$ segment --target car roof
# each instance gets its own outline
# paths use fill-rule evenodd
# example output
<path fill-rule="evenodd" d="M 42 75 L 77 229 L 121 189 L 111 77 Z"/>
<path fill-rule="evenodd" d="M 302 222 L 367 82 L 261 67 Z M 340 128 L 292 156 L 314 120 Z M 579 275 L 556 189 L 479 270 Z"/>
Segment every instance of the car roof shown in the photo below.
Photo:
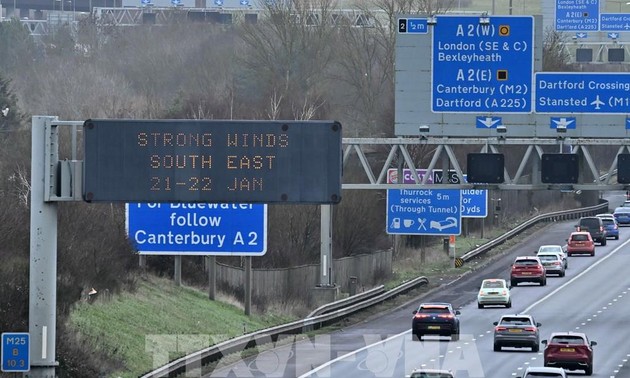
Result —
<path fill-rule="evenodd" d="M 482 283 L 483 282 L 506 282 L 506 280 L 505 279 L 493 278 L 489 278 L 487 279 L 483 279 Z"/>
<path fill-rule="evenodd" d="M 443 302 L 426 302 L 420 304 L 420 307 L 427 308 L 438 308 L 451 307 L 453 306 L 449 303 Z"/>
<path fill-rule="evenodd" d="M 541 245 L 539 248 L 539 249 L 544 248 L 548 248 L 552 247 L 557 248 L 563 248 L 561 247 L 563 246 L 555 244 L 557 245 Z"/>
<path fill-rule="evenodd" d="M 618 213 L 623 212 L 621 213 L 626 213 L 630 212 L 630 207 L 617 207 L 614 212 L 614 213 Z"/>
<path fill-rule="evenodd" d="M 585 333 L 569 331 L 563 331 L 561 332 L 552 332 L 550 336 L 550 338 L 552 338 L 556 336 L 577 336 L 587 338 L 586 334 Z"/>
<path fill-rule="evenodd" d="M 517 256 L 515 259 L 515 261 L 524 260 L 538 260 L 540 259 L 536 256 Z"/>
<path fill-rule="evenodd" d="M 511 318 L 517 317 L 521 317 L 526 318 L 533 319 L 533 316 L 528 314 L 505 314 L 501 316 L 501 320 L 502 319 L 506 317 L 513 317 Z"/>
<path fill-rule="evenodd" d="M 563 368 L 553 367 L 541 367 L 543 366 L 536 367 L 530 366 L 526 369 L 525 373 L 563 373 L 567 374 Z"/>
<path fill-rule="evenodd" d="M 612 213 L 603 213 L 601 214 L 597 214 L 596 217 L 614 217 Z"/>
<path fill-rule="evenodd" d="M 560 256 L 560 252 L 540 252 L 536 255 L 539 256 L 554 256 L 558 258 L 562 258 Z"/>

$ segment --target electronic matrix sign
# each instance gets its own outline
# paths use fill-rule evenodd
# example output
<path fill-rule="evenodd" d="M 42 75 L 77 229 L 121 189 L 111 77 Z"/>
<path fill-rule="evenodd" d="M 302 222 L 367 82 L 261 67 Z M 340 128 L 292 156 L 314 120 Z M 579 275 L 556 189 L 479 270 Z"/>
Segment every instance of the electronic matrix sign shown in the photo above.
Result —
<path fill-rule="evenodd" d="M 331 121 L 220 121 L 198 120 L 101 120 L 95 119 L 84 122 L 85 155 L 83 199 L 89 202 L 138 202 L 293 203 L 335 204 L 341 200 L 342 135 L 340 123 Z"/>

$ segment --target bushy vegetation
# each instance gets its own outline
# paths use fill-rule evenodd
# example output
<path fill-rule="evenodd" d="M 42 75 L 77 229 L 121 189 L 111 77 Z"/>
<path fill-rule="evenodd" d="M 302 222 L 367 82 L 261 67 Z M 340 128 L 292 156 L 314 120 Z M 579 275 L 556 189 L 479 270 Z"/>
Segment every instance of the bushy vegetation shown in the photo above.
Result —
<path fill-rule="evenodd" d="M 289 9 L 270 7 L 256 24 L 238 23 L 231 26 L 182 22 L 158 26 L 116 27 L 103 20 L 88 18 L 81 21 L 78 35 L 63 27 L 47 37 L 33 38 L 17 20 L 0 23 L 0 110 L 9 109 L 0 119 L 0 261 L 0 329 L 4 331 L 24 331 L 28 330 L 30 155 L 30 119 L 32 115 L 52 115 L 64 120 L 83 120 L 93 118 L 166 119 L 336 119 L 343 124 L 345 137 L 393 137 L 394 118 L 394 70 L 395 14 L 400 13 L 435 14 L 435 3 L 419 0 L 372 0 L 358 3 L 367 10 L 388 14 L 390 21 L 372 28 L 295 23 L 295 14 L 304 16 L 311 5 L 328 13 L 335 4 L 334 0 L 305 1 L 289 1 Z M 112 371 L 126 355 L 123 351 L 107 352 L 103 358 L 93 356 L 79 323 L 67 330 L 67 320 L 71 310 L 86 311 L 87 292 L 94 287 L 101 293 L 133 292 L 138 280 L 137 257 L 125 238 L 124 209 L 121 204 L 95 205 L 76 202 L 59 204 L 58 269 L 58 356 L 65 371 L 72 375 L 96 376 L 105 371 Z M 277 206 L 269 207 L 267 255 L 254 260 L 254 267 L 283 267 L 319 261 L 320 216 L 317 206 Z M 342 203 L 334 209 L 334 257 L 348 256 L 393 246 L 384 229 L 384 194 L 376 191 L 345 191 Z M 173 266 L 171 257 L 148 258 L 149 269 L 159 274 L 169 275 Z M 199 283 L 205 280 L 201 258 L 187 260 L 188 278 Z M 429 152 L 420 148 L 412 153 L 418 167 L 425 163 Z M 345 167 L 346 179 L 362 173 L 357 163 Z M 384 160 L 387 156 L 377 150 L 376 159 Z M 239 263 L 236 258 L 226 258 L 225 262 Z"/>

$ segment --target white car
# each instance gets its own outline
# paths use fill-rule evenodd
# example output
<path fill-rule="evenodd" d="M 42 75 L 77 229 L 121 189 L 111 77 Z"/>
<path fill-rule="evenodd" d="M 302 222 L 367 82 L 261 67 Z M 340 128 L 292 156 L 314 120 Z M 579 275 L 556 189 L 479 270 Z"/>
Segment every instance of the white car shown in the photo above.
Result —
<path fill-rule="evenodd" d="M 567 375 L 563 368 L 543 367 L 531 367 L 531 366 L 526 369 L 525 373 L 522 377 L 518 376 L 517 378 L 540 378 L 544 377 L 549 378 L 567 378 Z"/>
<path fill-rule="evenodd" d="M 564 263 L 564 270 L 568 269 L 568 261 L 564 246 L 558 245 L 543 245 L 539 247 L 539 248 L 536 252 L 536 254 L 545 252 L 550 252 L 557 253 L 561 258 L 561 259 Z"/>
<path fill-rule="evenodd" d="M 505 279 L 484 279 L 480 287 L 477 298 L 478 308 L 483 308 L 487 305 L 501 305 L 507 308 L 511 308 L 511 302 L 510 289 Z"/>

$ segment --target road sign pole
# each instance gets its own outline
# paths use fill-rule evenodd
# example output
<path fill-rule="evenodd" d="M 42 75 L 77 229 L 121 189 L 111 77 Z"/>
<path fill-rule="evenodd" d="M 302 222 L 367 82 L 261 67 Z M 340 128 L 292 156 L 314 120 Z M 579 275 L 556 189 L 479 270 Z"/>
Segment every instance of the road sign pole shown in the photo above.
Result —
<path fill-rule="evenodd" d="M 209 300 L 215 300 L 216 298 L 216 256 L 206 256 L 207 262 L 208 275 L 209 285 Z"/>
<path fill-rule="evenodd" d="M 45 158 L 46 153 L 55 155 L 57 150 L 57 133 L 53 131 L 51 124 L 55 117 L 46 117 L 34 116 L 32 123 L 31 181 L 30 240 L 29 304 L 29 333 L 31 337 L 31 368 L 28 376 L 34 378 L 55 377 L 56 357 L 56 348 L 55 344 L 56 334 L 57 237 L 57 202 L 45 202 L 44 197 L 47 172 L 51 167 L 46 167 Z"/>
<path fill-rule="evenodd" d="M 245 315 L 251 315 L 252 293 L 252 256 L 245 256 L 245 283 L 244 288 L 245 286 L 244 295 Z"/>

